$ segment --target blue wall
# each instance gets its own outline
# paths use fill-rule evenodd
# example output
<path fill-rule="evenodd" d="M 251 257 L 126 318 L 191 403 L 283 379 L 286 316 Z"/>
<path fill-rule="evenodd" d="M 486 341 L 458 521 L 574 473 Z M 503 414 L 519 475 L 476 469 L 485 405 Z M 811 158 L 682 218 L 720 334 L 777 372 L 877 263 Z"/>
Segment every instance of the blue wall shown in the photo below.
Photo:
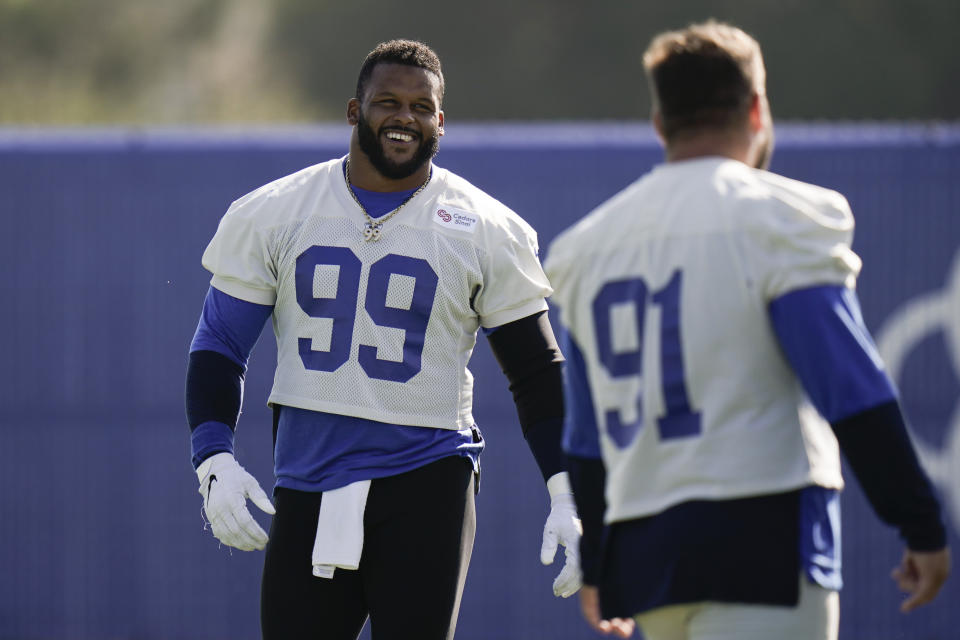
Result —
<path fill-rule="evenodd" d="M 204 531 L 183 412 L 182 393 L 186 354 L 209 278 L 198 259 L 229 202 L 268 180 L 346 152 L 347 128 L 336 126 L 259 132 L 163 131 L 0 131 L 0 300 L 0 355 L 0 638 L 257 639 L 260 553 L 230 552 Z M 960 131 L 955 127 L 783 127 L 773 169 L 783 174 L 838 189 L 848 196 L 858 220 L 855 247 L 866 263 L 859 286 L 864 313 L 899 384 L 923 456 L 948 503 L 953 545 L 960 529 L 960 206 Z M 579 617 L 576 600 L 554 600 L 549 587 L 556 569 L 538 564 L 539 537 L 548 501 L 516 421 L 505 381 L 482 339 L 472 364 L 477 379 L 476 414 L 488 440 L 474 556 L 461 611 L 458 639 L 585 639 L 593 636 Z M 513 207 L 539 230 L 542 248 L 566 226 L 660 160 L 660 152 L 646 125 L 451 126 L 437 160 Z M 877 521 L 848 473 L 849 488 L 844 495 L 844 558 L 847 587 L 842 596 L 842 639 L 947 639 L 960 627 L 960 580 L 952 578 L 937 604 L 906 617 L 895 611 L 900 597 L 887 576 L 901 552 L 895 534 Z M 271 485 L 269 416 L 265 406 L 275 351 L 268 333 L 253 354 L 238 438 L 237 456 L 264 484 Z"/>

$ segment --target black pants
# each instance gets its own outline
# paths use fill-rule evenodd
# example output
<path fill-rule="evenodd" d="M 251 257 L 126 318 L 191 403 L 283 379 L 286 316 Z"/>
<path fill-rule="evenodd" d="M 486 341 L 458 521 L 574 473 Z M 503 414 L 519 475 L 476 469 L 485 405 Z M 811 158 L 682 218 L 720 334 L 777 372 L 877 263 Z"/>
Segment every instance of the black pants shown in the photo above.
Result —
<path fill-rule="evenodd" d="M 358 571 L 337 569 L 332 579 L 313 577 L 311 560 L 322 494 L 278 489 L 265 559 L 261 593 L 261 624 L 264 640 L 355 640 L 369 615 L 373 640 L 452 640 L 476 530 L 473 467 L 467 459 L 458 456 L 445 458 L 406 473 L 372 481 L 364 516 L 364 544 Z"/>

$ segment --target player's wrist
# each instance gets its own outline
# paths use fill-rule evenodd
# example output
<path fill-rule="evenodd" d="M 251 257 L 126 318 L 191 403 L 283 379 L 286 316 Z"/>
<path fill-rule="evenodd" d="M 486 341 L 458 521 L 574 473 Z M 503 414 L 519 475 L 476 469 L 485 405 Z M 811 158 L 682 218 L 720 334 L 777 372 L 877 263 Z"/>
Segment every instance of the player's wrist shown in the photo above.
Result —
<path fill-rule="evenodd" d="M 229 452 L 217 452 L 203 460 L 196 470 L 198 480 L 202 483 L 216 469 L 221 468 L 225 465 L 236 464 L 233 454 Z"/>
<path fill-rule="evenodd" d="M 569 499 L 572 504 L 573 494 L 568 473 L 565 471 L 553 474 L 547 481 L 546 486 L 552 502 L 560 501 L 565 502 Z"/>

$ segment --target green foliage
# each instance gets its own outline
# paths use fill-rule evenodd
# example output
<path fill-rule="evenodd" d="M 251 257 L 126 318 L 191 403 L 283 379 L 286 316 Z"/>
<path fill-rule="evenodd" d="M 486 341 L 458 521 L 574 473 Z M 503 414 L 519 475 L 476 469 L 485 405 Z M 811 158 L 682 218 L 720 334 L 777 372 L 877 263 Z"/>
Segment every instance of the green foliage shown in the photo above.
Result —
<path fill-rule="evenodd" d="M 0 124 L 152 124 L 342 120 L 363 56 L 381 40 L 397 37 L 421 39 L 435 48 L 443 61 L 447 83 L 447 120 L 562 119 L 643 119 L 648 114 L 648 98 L 640 64 L 641 54 L 654 33 L 711 17 L 730 21 L 755 34 L 764 49 L 769 73 L 769 92 L 776 117 L 790 119 L 956 119 L 960 114 L 960 59 L 953 51 L 956 25 L 960 24 L 960 3 L 946 0 L 699 0 L 672 3 L 610 0 L 488 0 L 484 2 L 351 0 L 0 0 Z"/>

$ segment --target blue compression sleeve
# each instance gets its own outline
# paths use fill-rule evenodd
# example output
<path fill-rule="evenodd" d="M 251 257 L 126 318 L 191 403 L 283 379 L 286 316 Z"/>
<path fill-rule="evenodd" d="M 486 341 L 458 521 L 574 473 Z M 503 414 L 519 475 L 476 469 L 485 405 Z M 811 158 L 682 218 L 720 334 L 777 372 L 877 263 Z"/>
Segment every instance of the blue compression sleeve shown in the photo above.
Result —
<path fill-rule="evenodd" d="M 856 294 L 844 286 L 818 286 L 790 292 L 771 302 L 768 310 L 772 325 L 787 358 L 815 407 L 831 423 L 895 399 L 896 392 L 884 369 L 869 332 L 864 325 Z"/>

